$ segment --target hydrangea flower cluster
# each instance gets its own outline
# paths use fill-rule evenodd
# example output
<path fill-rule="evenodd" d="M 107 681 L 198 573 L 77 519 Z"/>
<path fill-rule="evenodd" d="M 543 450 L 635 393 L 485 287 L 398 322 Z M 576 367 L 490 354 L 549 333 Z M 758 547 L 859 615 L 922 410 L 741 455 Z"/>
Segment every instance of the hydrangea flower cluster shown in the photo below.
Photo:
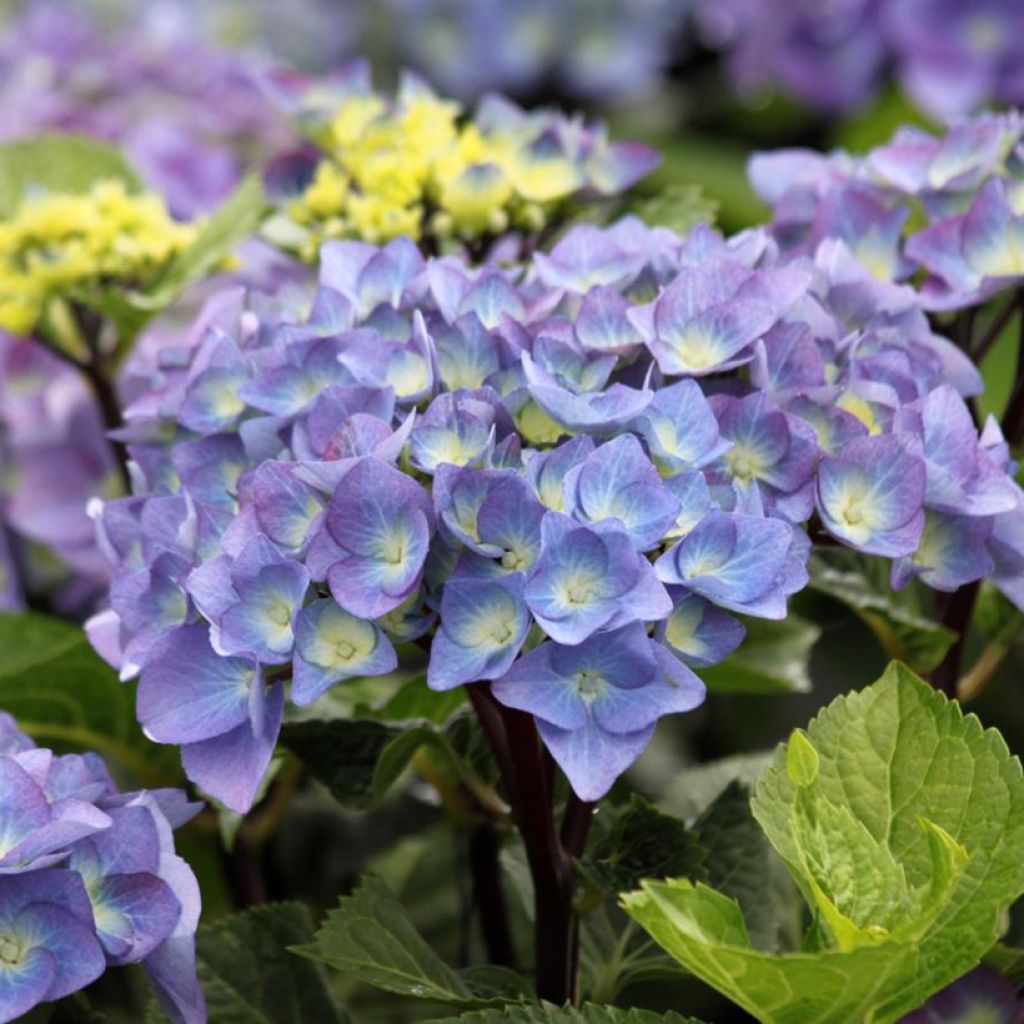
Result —
<path fill-rule="evenodd" d="M 266 62 L 253 53 L 238 54 L 208 45 L 198 38 L 189 17 L 167 17 L 173 5 L 122 5 L 121 16 L 130 9 L 135 17 L 112 31 L 109 17 L 90 17 L 87 5 L 32 0 L 21 17 L 6 24 L 0 46 L 0 104 L 6 112 L 0 130 L 0 139 L 9 140 L 53 132 L 69 132 L 106 140 L 122 147 L 149 187 L 163 195 L 176 217 L 191 217 L 214 208 L 234 190 L 247 168 L 289 148 L 296 142 L 289 126 L 276 112 L 259 87 L 259 75 Z"/>
<path fill-rule="evenodd" d="M 889 142 L 858 158 L 840 151 L 827 155 L 802 150 L 786 150 L 754 156 L 749 170 L 753 185 L 774 210 L 773 230 L 788 252 L 811 252 L 825 240 L 841 242 L 880 279 L 900 282 L 923 277 L 919 290 L 923 304 L 930 310 L 955 310 L 975 305 L 1019 284 L 1024 275 L 1024 120 L 1018 112 L 955 121 L 941 137 L 915 128 L 901 128 Z"/>
<path fill-rule="evenodd" d="M 639 144 L 609 143 L 604 129 L 550 110 L 528 112 L 497 96 L 486 98 L 468 119 L 453 101 L 441 99 L 419 80 L 407 74 L 393 100 L 373 90 L 367 65 L 357 62 L 323 83 L 281 73 L 272 78 L 272 87 L 285 106 L 303 122 L 324 151 L 324 157 L 304 174 L 290 159 L 280 169 L 291 185 L 297 176 L 311 179 L 285 207 L 291 224 L 276 227 L 275 235 L 307 260 L 314 260 L 323 239 L 356 238 L 376 244 L 398 237 L 471 240 L 492 239 L 512 230 L 535 233 L 544 227 L 557 205 L 579 195 L 610 195 L 626 189 L 652 170 L 659 160 L 653 150 Z"/>
<path fill-rule="evenodd" d="M 897 587 L 916 577 L 943 591 L 988 576 L 1023 604 L 1024 506 L 996 426 L 978 436 L 964 400 L 982 389 L 976 369 L 951 342 L 933 333 L 912 289 L 878 282 L 838 243 L 786 261 L 768 232 L 755 230 L 727 240 L 703 226 L 684 238 L 629 217 L 604 230 L 581 225 L 521 268 L 471 267 L 457 257 L 425 259 L 412 241 L 327 243 L 321 254 L 320 286 L 308 315 L 286 316 L 270 300 L 225 293 L 207 313 L 192 350 L 166 350 L 150 389 L 125 411 L 137 493 L 97 510 L 101 543 L 117 567 L 108 610 L 89 623 L 94 643 L 128 678 L 139 672 L 138 715 L 151 739 L 180 746 L 187 775 L 236 810 L 249 808 L 271 755 L 287 696 L 303 706 L 346 678 L 387 673 L 397 665 L 396 643 L 418 641 L 430 649 L 427 683 L 437 691 L 490 680 L 497 700 L 535 715 L 543 738 L 580 798 L 597 799 L 643 749 L 660 714 L 693 708 L 704 695 L 693 669 L 719 662 L 742 642 L 742 616 L 782 619 L 789 596 L 805 585 L 812 536 L 890 558 Z"/>
<path fill-rule="evenodd" d="M 174 1024 L 205 1024 L 205 1002 L 195 974 L 194 938 L 199 912 L 199 888 L 190 867 L 175 853 L 172 832 L 201 809 L 177 789 L 120 793 L 97 754 L 59 756 L 34 744 L 7 714 L 0 712 L 0 1022 L 17 1020 L 39 1003 L 57 1000 L 90 984 L 109 966 L 142 963 L 162 1005 Z"/>
<path fill-rule="evenodd" d="M 176 254 L 190 246 L 199 232 L 196 224 L 172 220 L 162 198 L 154 193 L 131 194 L 122 180 L 99 180 L 84 194 L 49 193 L 27 195 L 9 218 L 0 222 L 0 329 L 24 336 L 36 330 L 50 300 L 118 280 L 140 287 L 152 282 Z"/>
<path fill-rule="evenodd" d="M 697 0 L 695 11 L 698 34 L 707 46 L 725 53 L 729 74 L 740 94 L 775 86 L 813 107 L 850 111 L 863 106 L 875 97 L 888 70 L 893 67 L 899 83 L 920 109 L 935 117 L 963 115 L 990 104 L 1019 104 L 1024 102 L 1024 78 L 1014 43 L 1024 30 L 1024 12 L 1014 0 L 846 0 L 840 3 L 818 4 L 803 0 L 780 4 L 765 0 Z"/>

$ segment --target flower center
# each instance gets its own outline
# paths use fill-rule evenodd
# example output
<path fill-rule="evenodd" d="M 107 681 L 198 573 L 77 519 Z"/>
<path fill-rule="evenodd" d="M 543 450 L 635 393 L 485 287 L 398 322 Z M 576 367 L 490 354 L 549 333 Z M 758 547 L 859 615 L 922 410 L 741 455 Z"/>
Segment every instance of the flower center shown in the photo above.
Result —
<path fill-rule="evenodd" d="M 491 632 L 491 637 L 494 642 L 499 645 L 503 645 L 508 642 L 512 635 L 512 631 L 507 624 L 502 623 L 495 626 Z"/>
<path fill-rule="evenodd" d="M 268 610 L 268 617 L 275 625 L 283 627 L 289 625 L 291 621 L 291 612 L 289 606 L 284 602 L 275 602 Z"/>
<path fill-rule="evenodd" d="M 351 659 L 356 652 L 356 648 L 354 644 L 346 640 L 342 640 L 336 643 L 336 655 L 338 660 L 347 661 Z"/>
<path fill-rule="evenodd" d="M 20 962 L 23 954 L 23 950 L 20 943 L 15 940 L 12 936 L 6 935 L 0 935 L 0 963 L 14 966 Z"/>
<path fill-rule="evenodd" d="M 737 448 L 727 454 L 726 458 L 733 477 L 742 481 L 747 482 L 753 479 L 757 472 L 758 467 L 756 462 L 750 454 L 742 449 Z"/>
<path fill-rule="evenodd" d="M 577 673 L 574 678 L 575 689 L 582 700 L 589 703 L 597 699 L 606 690 L 606 683 L 600 674 L 588 669 L 584 669 Z"/>
<path fill-rule="evenodd" d="M 864 520 L 866 516 L 866 511 L 862 502 L 856 500 L 850 502 L 843 511 L 843 518 L 848 525 L 853 526 L 861 524 Z"/>
<path fill-rule="evenodd" d="M 501 563 L 503 568 L 514 571 L 519 571 L 526 567 L 526 557 L 521 553 L 510 549 L 505 551 L 501 559 Z"/>

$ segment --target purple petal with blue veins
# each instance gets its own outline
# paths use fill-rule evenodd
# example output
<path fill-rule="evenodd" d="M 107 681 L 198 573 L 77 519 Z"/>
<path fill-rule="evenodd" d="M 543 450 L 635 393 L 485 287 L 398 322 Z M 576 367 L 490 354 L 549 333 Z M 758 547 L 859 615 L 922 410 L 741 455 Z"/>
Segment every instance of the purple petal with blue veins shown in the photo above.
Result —
<path fill-rule="evenodd" d="M 347 551 L 328 571 L 327 579 L 334 597 L 343 608 L 360 617 L 377 618 L 396 608 L 417 589 L 422 577 L 432 531 L 429 520 L 420 509 L 410 508 L 398 513 L 372 537 L 365 530 L 358 543 L 373 548 L 368 554 L 352 554 Z"/>
<path fill-rule="evenodd" d="M 595 522 L 613 518 L 619 520 L 638 549 L 643 551 L 655 547 L 681 511 L 679 502 L 662 481 L 637 439 L 632 434 L 626 434 L 602 445 L 581 464 L 573 468 L 566 476 L 563 486 L 565 511 L 581 522 Z"/>
<path fill-rule="evenodd" d="M 268 461 L 261 464 L 252 475 L 250 483 L 252 510 L 259 527 L 271 541 L 289 550 L 300 551 L 319 522 L 324 506 L 316 492 L 308 485 L 296 477 L 293 463 Z"/>
<path fill-rule="evenodd" d="M 432 644 L 427 679 L 429 687 L 436 690 L 446 690 L 479 680 L 498 678 L 506 673 L 526 639 L 532 621 L 523 599 L 524 578 L 520 573 L 491 580 L 465 578 L 448 582 L 443 592 L 440 613 L 440 628 Z"/>
<path fill-rule="evenodd" d="M 197 980 L 197 972 L 194 935 L 178 935 L 167 940 L 147 957 L 143 964 L 159 1002 L 171 1020 L 183 1024 L 204 1024 L 207 1018 L 205 1001 L 202 990 Z"/>
<path fill-rule="evenodd" d="M 646 441 L 655 462 L 664 473 L 676 473 L 706 465 L 730 447 L 730 442 L 721 436 L 717 419 L 696 380 L 683 380 L 657 390 L 651 403 L 633 427 Z"/>
<path fill-rule="evenodd" d="M 534 263 L 539 277 L 547 286 L 584 294 L 596 286 L 625 286 L 634 278 L 646 261 L 644 254 L 626 252 L 604 231 L 591 225 L 582 224 L 572 228 L 554 247 L 549 255 L 538 251 L 534 257 Z"/>
<path fill-rule="evenodd" d="M 704 598 L 681 591 L 681 598 L 676 603 L 671 614 L 658 631 L 657 637 L 686 664 L 696 668 L 704 668 L 721 662 L 738 648 L 745 635 L 745 628 L 737 619 L 716 607 Z"/>
<path fill-rule="evenodd" d="M 757 388 L 773 392 L 825 386 L 826 382 L 825 361 L 808 325 L 804 323 L 777 323 L 755 344 L 755 356 L 750 368 L 751 383 Z"/>
<path fill-rule="evenodd" d="M 581 800 L 595 801 L 606 795 L 617 778 L 639 757 L 654 735 L 654 725 L 634 733 L 622 735 L 610 735 L 591 721 L 581 728 L 573 731 L 564 730 L 550 724 L 543 719 L 538 719 L 537 726 L 542 740 L 568 779 L 573 790 Z"/>
<path fill-rule="evenodd" d="M 239 725 L 227 732 L 199 742 L 187 743 L 181 747 L 182 764 L 187 776 L 211 795 L 238 813 L 247 813 L 252 806 L 274 750 L 282 716 L 284 693 L 281 683 L 266 688 L 260 682 L 264 703 L 261 726 L 258 731 L 249 713 Z"/>
<path fill-rule="evenodd" d="M 297 616 L 295 629 L 296 645 L 291 696 L 296 704 L 302 706 L 311 703 L 334 684 L 356 676 L 377 676 L 393 671 L 398 665 L 397 655 L 390 641 L 375 623 L 349 615 L 331 599 L 320 599 L 303 608 Z"/>
<path fill-rule="evenodd" d="M 235 511 L 238 482 L 248 460 L 240 439 L 237 435 L 217 434 L 176 445 L 171 456 L 172 465 L 181 479 L 182 485 L 196 502 L 221 506 Z"/>
<path fill-rule="evenodd" d="M 576 342 L 586 350 L 623 356 L 629 355 L 638 350 L 642 343 L 642 339 L 634 324 L 628 318 L 629 302 L 618 292 L 608 286 L 600 285 L 590 289 L 585 295 L 574 325 Z"/>
<path fill-rule="evenodd" d="M 581 433 L 610 434 L 622 429 L 645 410 L 654 396 L 654 392 L 646 389 L 639 390 L 617 383 L 598 393 L 577 395 L 557 385 L 552 378 L 537 366 L 525 351 L 522 358 L 531 397 L 558 424 Z"/>
<path fill-rule="evenodd" d="M 135 963 L 152 953 L 173 931 L 181 914 L 180 904 L 168 885 L 153 874 L 137 873 L 133 874 L 115 874 L 102 879 L 91 891 L 97 936 L 107 954 L 109 961 L 115 965 Z"/>
<path fill-rule="evenodd" d="M 541 503 L 548 508 L 557 511 L 562 511 L 564 507 L 562 484 L 564 477 L 572 467 L 584 461 L 590 453 L 595 450 L 595 443 L 589 436 L 583 435 L 568 440 L 549 450 L 532 454 L 526 463 L 525 476 Z"/>
<path fill-rule="evenodd" d="M 781 586 L 794 530 L 782 521 L 741 514 L 728 514 L 712 510 L 695 529 L 658 559 L 654 568 L 661 582 L 682 586 L 727 609 L 766 618 L 782 618 L 785 614 L 785 594 Z"/>
<path fill-rule="evenodd" d="M 902 589 L 913 577 L 920 577 L 924 583 L 937 590 L 952 592 L 964 584 L 984 578 L 996 568 L 988 547 L 992 532 L 991 519 L 967 518 L 928 511 L 915 553 L 899 559 L 892 564 L 891 581 L 894 590 Z"/>
<path fill-rule="evenodd" d="M 15 1021 L 47 998 L 47 994 L 55 983 L 57 972 L 57 962 L 55 956 L 43 947 L 38 946 L 23 953 L 17 964 L 0 971 L 0 1021 Z M 95 944 L 95 939 L 79 924 L 76 929 L 88 936 Z M 100 952 L 101 966 L 95 976 L 99 976 L 104 966 Z M 6 925 L 0 922 L 0 929 L 5 929 Z"/>
<path fill-rule="evenodd" d="M 735 367 L 753 358 L 752 343 L 764 334 L 776 321 L 776 313 L 769 304 L 756 300 L 736 300 L 697 313 L 685 322 L 671 320 L 658 309 L 655 316 L 656 337 L 647 345 L 663 373 L 674 376 L 682 375 L 699 376 Z"/>
<path fill-rule="evenodd" d="M 924 524 L 925 464 L 920 457 L 909 452 L 901 439 L 891 435 L 880 435 L 851 441 L 841 448 L 836 456 L 825 456 L 819 465 L 816 502 L 824 527 L 840 540 L 864 552 L 895 557 L 912 554 L 916 547 Z"/>
<path fill-rule="evenodd" d="M 434 333 L 439 374 L 442 383 L 449 392 L 462 388 L 478 388 L 502 368 L 498 343 L 488 332 L 476 314 L 471 313 L 459 318 L 453 325 L 445 325 Z"/>
<path fill-rule="evenodd" d="M 235 583 L 240 599 L 223 613 L 219 621 L 219 648 L 225 655 L 246 655 L 266 664 L 285 663 L 290 657 L 294 642 L 293 621 L 309 587 L 310 577 L 306 567 L 299 563 L 284 561 L 261 568 L 253 577 Z M 238 559 L 240 563 L 251 543 Z"/>
<path fill-rule="evenodd" d="M 220 657 L 210 644 L 208 627 L 201 624 L 181 627 L 167 636 L 155 646 L 139 683 L 137 694 L 137 714 L 140 722 L 149 737 L 161 743 L 185 743 L 216 738 L 247 722 L 249 715 L 249 689 L 261 685 L 257 666 L 249 659 Z"/>

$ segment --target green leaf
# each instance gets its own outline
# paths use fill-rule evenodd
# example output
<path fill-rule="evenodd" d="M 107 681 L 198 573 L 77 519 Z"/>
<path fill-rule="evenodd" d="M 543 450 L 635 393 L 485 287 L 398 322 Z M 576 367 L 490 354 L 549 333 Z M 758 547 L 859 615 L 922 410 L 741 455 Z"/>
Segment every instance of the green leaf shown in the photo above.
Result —
<path fill-rule="evenodd" d="M 72 135 L 47 135 L 0 145 L 0 219 L 9 218 L 26 196 L 36 192 L 58 192 L 76 194 L 87 192 L 96 181 L 116 179 L 124 182 L 129 191 L 139 191 L 142 187 L 140 180 L 117 149 L 93 139 Z"/>
<path fill-rule="evenodd" d="M 785 868 L 752 815 L 748 788 L 734 779 L 704 811 L 693 826 L 706 855 L 707 881 L 716 890 L 735 899 L 740 907 L 753 944 L 760 949 L 778 950 L 784 939 L 800 934 L 800 900 Z"/>
<path fill-rule="evenodd" d="M 668 228 L 681 235 L 685 235 L 698 224 L 714 224 L 719 203 L 705 196 L 703 189 L 697 185 L 674 182 L 653 195 L 637 197 L 628 203 L 625 212 L 634 214 L 650 226 Z"/>
<path fill-rule="evenodd" d="M 116 673 L 94 652 L 82 628 L 38 613 L 0 614 L 0 707 L 17 717 L 21 728 L 43 745 L 95 751 L 140 785 L 155 787 L 176 784 L 181 777 L 175 748 L 158 746 L 145 738 L 135 719 L 133 685 L 120 683 Z"/>
<path fill-rule="evenodd" d="M 743 619 L 747 633 L 739 650 L 719 664 L 701 670 L 699 674 L 711 692 L 761 694 L 771 693 L 808 692 L 812 687 L 808 668 L 811 650 L 822 632 L 818 626 L 791 613 L 786 619 L 779 621 Z"/>
<path fill-rule="evenodd" d="M 143 291 L 120 288 L 88 291 L 75 295 L 76 300 L 91 307 L 115 324 L 118 332 L 117 358 L 121 361 L 130 350 L 136 336 L 153 316 L 165 309 L 190 285 L 214 270 L 229 257 L 242 242 L 255 235 L 268 208 L 259 175 L 250 175 L 205 223 L 192 245 L 177 254 L 158 278 Z"/>
<path fill-rule="evenodd" d="M 310 941 L 313 937 L 313 924 L 308 910 L 299 903 L 282 903 L 258 907 L 225 920 L 201 926 L 197 938 L 198 973 L 206 996 L 211 1024 L 329 1024 L 339 1024 L 344 1018 L 335 1007 L 321 967 L 289 952 L 289 947 Z"/>
<path fill-rule="evenodd" d="M 267 203 L 259 175 L 253 174 L 247 177 L 236 190 L 211 216 L 192 245 L 177 255 L 153 287 L 146 292 L 145 308 L 163 309 L 189 284 L 200 279 L 234 252 L 238 245 L 255 234 L 267 210 Z"/>
<path fill-rule="evenodd" d="M 608 831 L 594 842 L 580 870 L 587 881 L 607 893 L 618 893 L 634 888 L 645 878 L 662 878 L 682 875 L 696 879 L 706 879 L 705 854 L 695 834 L 682 820 L 663 813 L 641 797 L 634 794 L 627 805 L 617 812 Z"/>
<path fill-rule="evenodd" d="M 786 763 L 787 775 L 792 785 L 802 788 L 812 785 L 818 773 L 820 760 L 814 747 L 803 730 L 797 729 L 792 733 L 787 750 L 787 759 Z"/>
<path fill-rule="evenodd" d="M 907 663 L 915 672 L 926 673 L 938 666 L 957 637 L 955 632 L 929 619 L 910 606 L 908 597 L 894 593 L 885 581 L 875 582 L 871 575 L 871 562 L 854 552 L 834 550 L 827 553 L 818 552 L 810 559 L 810 587 L 848 606 L 871 628 L 889 657 Z"/>
<path fill-rule="evenodd" d="M 1001 737 L 900 666 L 893 663 L 879 681 L 862 692 L 837 699 L 809 725 L 804 742 L 817 752 L 817 771 L 806 770 L 811 759 L 806 749 L 793 756 L 781 747 L 757 786 L 753 813 L 818 916 L 805 952 L 774 955 L 752 947 L 738 902 L 723 893 L 686 880 L 644 884 L 643 891 L 623 898 L 627 911 L 680 962 L 766 1024 L 890 1024 L 974 966 L 998 938 L 998 917 L 1024 890 L 1024 777 Z"/>
<path fill-rule="evenodd" d="M 557 1007 L 548 1003 L 540 1003 L 528 1006 L 514 1006 L 496 1010 L 477 1011 L 461 1015 L 457 1018 L 434 1019 L 424 1024 L 450 1024 L 454 1019 L 469 1024 L 702 1024 L 694 1018 L 681 1016 L 674 1012 L 661 1013 L 640 1009 L 625 1009 L 587 1004 L 579 1008 Z"/>
<path fill-rule="evenodd" d="M 311 943 L 294 947 L 294 952 L 343 972 L 346 977 L 398 994 L 466 1007 L 503 1003 L 508 1000 L 499 995 L 476 995 L 468 982 L 442 960 L 416 930 L 394 893 L 379 878 L 366 876 L 353 895 L 341 899 L 338 908 L 331 912 Z"/>

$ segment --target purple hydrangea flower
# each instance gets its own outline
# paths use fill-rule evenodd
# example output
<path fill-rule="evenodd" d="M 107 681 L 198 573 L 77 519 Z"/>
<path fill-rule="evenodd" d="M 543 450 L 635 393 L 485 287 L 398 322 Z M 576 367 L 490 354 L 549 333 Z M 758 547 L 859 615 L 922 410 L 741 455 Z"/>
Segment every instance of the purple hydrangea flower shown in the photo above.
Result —
<path fill-rule="evenodd" d="M 643 750 L 653 734 L 654 723 L 663 714 L 691 710 L 704 700 L 705 686 L 660 644 L 650 639 L 641 625 L 635 622 L 621 628 L 597 634 L 587 643 L 569 646 L 549 641 L 525 655 L 492 687 L 496 697 L 502 704 L 535 714 L 542 739 L 582 800 L 596 800 L 605 794 L 615 780 Z"/>
<path fill-rule="evenodd" d="M 10 716 L 1 715 L 0 726 L 0 1021 L 14 1021 L 37 1005 L 70 995 L 97 979 L 108 966 L 142 963 L 166 1012 L 176 1024 L 205 1024 L 207 1012 L 195 972 L 194 941 L 200 906 L 198 884 L 187 863 L 175 854 L 172 831 L 199 811 L 181 792 L 170 790 L 119 793 L 97 754 L 57 756 L 34 745 Z"/>

